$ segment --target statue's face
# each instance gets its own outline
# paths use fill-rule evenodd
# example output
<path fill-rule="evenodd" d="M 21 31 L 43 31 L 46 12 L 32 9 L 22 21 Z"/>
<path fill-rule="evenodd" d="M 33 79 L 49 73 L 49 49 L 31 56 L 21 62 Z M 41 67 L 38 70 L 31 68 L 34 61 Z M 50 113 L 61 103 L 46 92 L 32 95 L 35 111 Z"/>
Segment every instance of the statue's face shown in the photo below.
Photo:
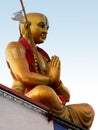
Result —
<path fill-rule="evenodd" d="M 37 44 L 42 43 L 45 41 L 47 35 L 48 29 L 49 27 L 47 18 L 43 15 L 41 14 L 29 14 L 31 15 L 27 15 L 28 17 L 28 21 L 32 24 L 30 26 L 32 35 L 35 43 Z"/>

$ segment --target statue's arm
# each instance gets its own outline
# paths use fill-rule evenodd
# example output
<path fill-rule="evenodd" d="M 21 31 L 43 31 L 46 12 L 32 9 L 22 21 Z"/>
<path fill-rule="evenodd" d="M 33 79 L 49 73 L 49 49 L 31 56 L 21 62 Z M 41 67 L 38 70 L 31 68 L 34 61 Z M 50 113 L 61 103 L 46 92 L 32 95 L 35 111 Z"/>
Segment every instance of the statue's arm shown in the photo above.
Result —
<path fill-rule="evenodd" d="M 9 44 L 6 49 L 6 59 L 13 73 L 17 79 L 21 82 L 25 84 L 32 85 L 36 85 L 43 84 L 48 85 L 50 81 L 50 78 L 47 76 L 42 75 L 37 73 L 31 72 L 29 71 L 29 67 L 26 57 L 26 51 L 24 47 L 23 46 L 23 45 L 17 43 L 17 42 L 13 42 Z"/>

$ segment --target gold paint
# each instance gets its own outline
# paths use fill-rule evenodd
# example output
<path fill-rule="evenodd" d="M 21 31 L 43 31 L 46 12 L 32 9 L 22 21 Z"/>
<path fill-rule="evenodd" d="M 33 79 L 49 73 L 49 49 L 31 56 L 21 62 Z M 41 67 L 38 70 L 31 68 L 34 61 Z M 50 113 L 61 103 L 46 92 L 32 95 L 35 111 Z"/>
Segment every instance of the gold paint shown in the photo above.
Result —
<path fill-rule="evenodd" d="M 23 58 L 22 54 L 23 52 L 23 51 L 20 47 L 19 49 L 15 48 L 12 48 L 11 50 L 12 54 L 14 57 L 15 58 Z"/>
<path fill-rule="evenodd" d="M 7 51 L 6 55 L 8 62 L 8 63 L 10 66 L 11 71 L 15 76 L 13 79 L 13 86 L 14 90 L 24 94 L 26 96 L 36 101 L 38 101 L 41 103 L 42 103 L 50 108 L 52 112 L 67 120 L 68 120 L 89 130 L 92 124 L 94 117 L 94 111 L 92 107 L 88 104 L 82 104 L 84 103 L 79 104 L 63 105 L 58 95 L 62 95 L 66 101 L 67 102 L 69 102 L 70 98 L 70 93 L 68 89 L 68 88 L 65 87 L 61 81 L 60 77 L 60 73 L 61 69 L 60 70 L 61 65 L 60 64 L 60 60 L 58 56 L 54 56 L 52 57 L 50 62 L 48 64 L 47 61 L 47 57 L 46 59 L 40 54 L 38 54 L 42 65 L 42 69 L 45 70 L 47 70 L 47 74 L 46 72 L 45 75 L 40 74 L 38 70 L 38 62 L 36 58 L 36 56 L 34 56 L 34 63 L 36 71 L 36 73 L 32 72 L 29 71 L 29 66 L 25 55 L 24 54 L 24 48 L 19 44 L 18 43 L 18 48 L 16 48 L 16 44 L 12 43 L 10 44 L 13 46 L 8 46 L 6 51 Z M 48 28 L 46 28 L 46 25 L 49 21 L 45 21 L 45 17 L 43 14 L 35 13 L 31 13 L 27 15 L 28 19 L 31 24 L 30 29 L 31 27 L 31 32 L 33 41 L 35 44 L 39 43 L 43 43 L 47 34 L 48 32 Z M 21 29 L 21 32 L 22 36 L 26 38 L 30 44 L 29 40 L 26 37 L 26 31 L 27 31 L 23 24 L 20 25 Z M 45 26 L 38 26 L 39 23 L 44 23 L 45 25 Z M 31 87 L 31 89 L 28 93 L 27 91 L 28 87 Z M 17 60 L 16 59 L 16 58 L 22 58 Z M 17 83 L 18 81 L 18 86 L 16 85 Z M 41 36 L 38 34 L 42 34 Z M 44 32 L 44 37 L 43 35 Z M 11 50 L 11 55 L 10 53 Z"/>

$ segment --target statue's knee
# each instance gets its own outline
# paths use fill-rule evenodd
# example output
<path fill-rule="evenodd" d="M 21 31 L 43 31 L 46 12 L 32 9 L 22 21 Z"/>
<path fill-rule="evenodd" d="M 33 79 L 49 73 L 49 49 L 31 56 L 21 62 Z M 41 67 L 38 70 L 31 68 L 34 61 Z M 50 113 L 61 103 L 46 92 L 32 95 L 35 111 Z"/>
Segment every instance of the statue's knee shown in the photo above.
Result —
<path fill-rule="evenodd" d="M 93 108 L 90 104 L 86 103 L 81 104 L 84 105 L 81 107 L 83 107 L 85 112 L 90 114 L 91 119 L 93 120 L 95 115 L 94 109 Z"/>
<path fill-rule="evenodd" d="M 54 94 L 55 93 L 53 89 L 45 85 L 40 85 L 36 87 L 34 91 L 38 93 L 36 94 L 43 98 L 51 98 L 52 94 L 53 96 Z"/>
<path fill-rule="evenodd" d="M 86 103 L 83 104 L 87 107 L 86 110 L 92 111 L 90 112 L 94 113 L 94 109 L 93 108 L 90 104 Z M 87 108 L 88 108 L 88 109 L 87 110 Z"/>
<path fill-rule="evenodd" d="M 89 103 L 88 106 L 92 116 L 93 119 L 95 115 L 95 113 L 94 109 Z"/>
<path fill-rule="evenodd" d="M 47 99 L 52 97 L 50 96 L 52 96 L 54 92 L 53 89 L 45 85 L 39 85 L 37 86 L 31 90 L 31 91 L 26 94 L 27 97 L 38 100 L 38 101 L 42 100 L 46 100 Z"/>

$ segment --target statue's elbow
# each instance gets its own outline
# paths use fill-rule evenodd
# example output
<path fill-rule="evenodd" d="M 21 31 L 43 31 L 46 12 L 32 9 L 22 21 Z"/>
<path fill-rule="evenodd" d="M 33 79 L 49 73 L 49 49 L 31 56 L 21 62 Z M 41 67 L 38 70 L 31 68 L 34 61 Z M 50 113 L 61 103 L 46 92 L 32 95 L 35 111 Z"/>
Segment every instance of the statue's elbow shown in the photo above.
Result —
<path fill-rule="evenodd" d="M 23 84 L 26 85 L 24 84 L 29 84 L 29 81 L 28 74 L 24 73 L 26 74 L 20 74 L 17 76 L 19 81 Z"/>

